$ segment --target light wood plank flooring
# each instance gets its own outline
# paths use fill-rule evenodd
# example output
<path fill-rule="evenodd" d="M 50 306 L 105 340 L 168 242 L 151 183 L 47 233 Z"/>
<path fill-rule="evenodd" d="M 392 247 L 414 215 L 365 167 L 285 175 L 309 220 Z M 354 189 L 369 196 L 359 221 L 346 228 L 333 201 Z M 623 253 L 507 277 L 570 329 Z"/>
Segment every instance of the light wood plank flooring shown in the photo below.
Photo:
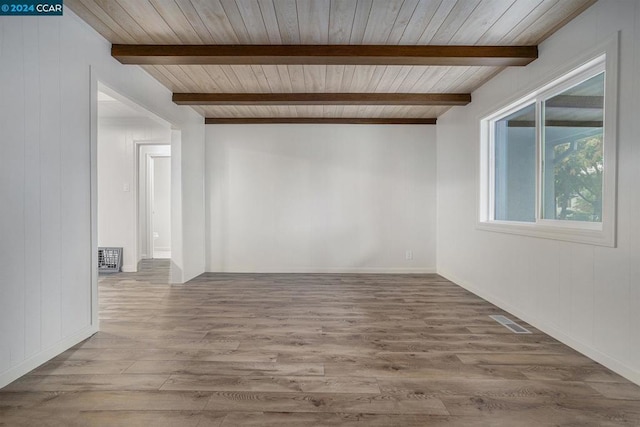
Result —
<path fill-rule="evenodd" d="M 0 391 L 0 425 L 5 426 L 352 426 L 597 426 L 640 425 L 640 388 L 521 321 L 533 334 L 515 335 L 488 317 L 492 314 L 507 314 L 437 275 L 239 274 L 205 274 L 183 286 L 167 286 L 168 261 L 147 262 L 140 273 L 103 276 L 100 281 L 100 332 Z"/>

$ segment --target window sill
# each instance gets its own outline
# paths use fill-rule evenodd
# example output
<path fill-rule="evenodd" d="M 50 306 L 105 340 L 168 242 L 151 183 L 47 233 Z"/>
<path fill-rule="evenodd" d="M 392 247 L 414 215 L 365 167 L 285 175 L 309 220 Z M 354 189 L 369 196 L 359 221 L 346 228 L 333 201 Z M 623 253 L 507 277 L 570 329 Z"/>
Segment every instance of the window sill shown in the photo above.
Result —
<path fill-rule="evenodd" d="M 615 240 L 613 230 L 601 229 L 594 229 L 572 227 L 564 225 L 550 225 L 538 223 L 512 222 L 502 221 L 488 221 L 484 222 L 478 222 L 476 228 L 483 231 L 496 232 L 563 241 L 609 247 L 615 247 Z M 592 228 L 594 224 L 589 224 Z"/>

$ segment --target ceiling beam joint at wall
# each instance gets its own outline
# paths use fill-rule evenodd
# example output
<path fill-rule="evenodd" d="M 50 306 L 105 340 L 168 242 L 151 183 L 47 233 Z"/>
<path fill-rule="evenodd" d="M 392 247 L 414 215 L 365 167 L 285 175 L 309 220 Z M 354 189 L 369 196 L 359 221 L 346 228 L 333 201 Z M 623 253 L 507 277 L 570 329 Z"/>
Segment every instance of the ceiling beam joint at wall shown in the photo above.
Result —
<path fill-rule="evenodd" d="M 225 64 L 271 64 L 342 65 L 414 65 L 471 66 L 521 66 L 526 65 L 536 59 L 538 55 L 537 46 L 471 46 L 449 45 L 315 45 L 163 45 L 113 44 L 112 49 L 112 56 L 124 64 L 154 65 Z"/>
<path fill-rule="evenodd" d="M 232 105 L 353 105 L 390 105 L 457 106 L 466 105 L 471 102 L 471 95 L 458 93 L 435 93 L 431 94 L 405 93 L 173 93 L 173 101 L 178 105 L 217 105 L 221 106 Z"/>
<path fill-rule="evenodd" d="M 436 125 L 436 118 L 354 118 L 332 117 L 263 117 L 261 118 L 251 117 L 245 118 L 205 118 L 205 124 L 374 124 L 397 125 L 415 124 L 420 125 Z"/>

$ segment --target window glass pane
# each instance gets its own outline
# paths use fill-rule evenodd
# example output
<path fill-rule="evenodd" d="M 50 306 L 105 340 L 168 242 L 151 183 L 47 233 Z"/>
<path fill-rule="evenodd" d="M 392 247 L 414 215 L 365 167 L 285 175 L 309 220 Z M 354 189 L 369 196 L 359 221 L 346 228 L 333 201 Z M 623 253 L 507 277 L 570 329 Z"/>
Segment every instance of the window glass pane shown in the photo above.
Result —
<path fill-rule="evenodd" d="M 603 127 L 604 73 L 601 73 L 543 102 L 543 218 L 550 219 L 597 222 L 602 222 L 603 145 Z"/>
<path fill-rule="evenodd" d="M 532 104 L 508 116 L 494 122 L 494 162 L 495 166 L 494 175 L 495 186 L 494 191 L 494 220 L 535 222 L 536 184 L 536 140 L 535 117 L 535 104 Z"/>

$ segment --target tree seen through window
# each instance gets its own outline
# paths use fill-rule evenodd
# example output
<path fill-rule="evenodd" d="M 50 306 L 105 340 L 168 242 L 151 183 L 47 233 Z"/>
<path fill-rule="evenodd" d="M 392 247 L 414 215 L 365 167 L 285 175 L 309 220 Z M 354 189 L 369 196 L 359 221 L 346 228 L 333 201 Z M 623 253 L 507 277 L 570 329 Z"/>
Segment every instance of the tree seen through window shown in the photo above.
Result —
<path fill-rule="evenodd" d="M 585 221 L 597 222 L 602 221 L 602 182 L 604 166 L 603 161 L 603 140 L 601 132 L 600 134 L 567 143 L 556 145 L 554 149 L 555 200 L 556 218 L 564 220 Z"/>

